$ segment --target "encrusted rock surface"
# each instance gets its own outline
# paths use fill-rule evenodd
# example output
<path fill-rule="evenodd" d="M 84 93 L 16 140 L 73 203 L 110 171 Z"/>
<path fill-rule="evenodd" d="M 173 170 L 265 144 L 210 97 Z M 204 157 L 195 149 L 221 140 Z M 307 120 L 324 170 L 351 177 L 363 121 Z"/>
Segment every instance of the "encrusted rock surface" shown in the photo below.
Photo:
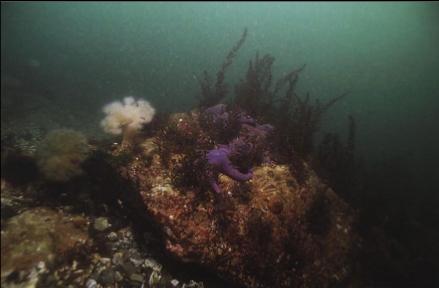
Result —
<path fill-rule="evenodd" d="M 36 281 L 34 275 L 36 271 L 41 273 L 48 266 L 54 264 L 55 259 L 61 255 L 64 257 L 68 254 L 72 254 L 85 244 L 88 238 L 86 230 L 88 224 L 81 217 L 69 216 L 51 209 L 45 208 L 34 208 L 11 218 L 6 222 L 1 237 L 1 275 L 2 283 L 12 273 L 20 271 L 28 274 L 30 282 Z"/>
<path fill-rule="evenodd" d="M 293 174 L 287 166 L 272 163 L 254 167 L 252 180 L 245 182 L 237 182 L 225 176 L 220 176 L 219 183 L 223 196 L 217 198 L 212 191 L 199 191 L 189 188 L 176 187 L 172 180 L 172 173 L 183 157 L 177 153 L 171 156 L 166 164 L 156 152 L 150 161 L 146 161 L 141 157 L 135 157 L 120 173 L 138 185 L 138 189 L 146 207 L 156 223 L 162 228 L 167 250 L 181 261 L 201 264 L 226 279 L 247 287 L 326 287 L 346 280 L 352 268 L 352 257 L 359 240 L 353 230 L 355 215 L 351 208 L 336 195 L 332 189 L 326 186 L 308 166 L 304 163 L 304 179 Z"/>

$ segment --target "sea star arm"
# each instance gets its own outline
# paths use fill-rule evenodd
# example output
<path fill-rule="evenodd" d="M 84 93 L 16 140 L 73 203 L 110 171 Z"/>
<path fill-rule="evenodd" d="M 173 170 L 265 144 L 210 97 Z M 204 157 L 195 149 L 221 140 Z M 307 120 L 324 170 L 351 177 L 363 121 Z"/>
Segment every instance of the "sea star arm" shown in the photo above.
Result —
<path fill-rule="evenodd" d="M 228 176 L 237 181 L 245 181 L 249 180 L 252 176 L 252 173 L 242 173 L 228 161 L 230 163 L 225 164 L 220 172 Z"/>

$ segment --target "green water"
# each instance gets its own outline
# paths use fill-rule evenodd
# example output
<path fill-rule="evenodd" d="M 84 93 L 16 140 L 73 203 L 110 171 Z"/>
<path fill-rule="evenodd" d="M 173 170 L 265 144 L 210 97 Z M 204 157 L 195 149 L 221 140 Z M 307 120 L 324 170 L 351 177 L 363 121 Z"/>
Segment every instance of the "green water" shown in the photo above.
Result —
<path fill-rule="evenodd" d="M 439 170 L 439 4 L 434 2 L 342 3 L 250 3 L 213 2 L 135 3 L 2 3 L 1 8 L 2 154 L 4 139 L 3 131 L 12 130 L 18 134 L 29 124 L 49 130 L 54 129 L 44 124 L 50 119 L 59 126 L 76 129 L 83 126 L 88 138 L 105 136 L 99 124 L 103 105 L 130 95 L 146 99 L 159 111 L 186 111 L 196 106 L 200 91 L 197 79 L 206 70 L 214 76 L 228 52 L 238 40 L 244 29 L 248 28 L 248 36 L 225 77 L 233 98 L 234 84 L 244 77 L 250 60 L 258 53 L 275 56 L 274 78 L 306 63 L 298 84 L 298 91 L 326 101 L 349 90 L 348 94 L 325 114 L 317 141 L 326 132 L 336 132 L 346 137 L 348 115 L 353 115 L 356 121 L 356 157 L 362 176 L 351 198 L 365 199 L 370 202 L 349 204 L 361 207 L 372 224 L 382 225 L 387 233 L 411 249 L 416 257 L 404 259 L 407 264 L 417 260 L 418 245 L 431 252 L 431 263 L 436 263 L 437 244 L 432 244 L 438 236 Z M 434 273 L 418 264 L 418 274 L 410 275 L 417 283 L 436 283 Z M 385 271 L 384 277 L 395 278 L 393 283 L 404 282 L 403 273 L 394 275 Z M 397 264 L 403 256 L 391 254 Z M 361 197 L 354 196 L 360 190 Z"/>
<path fill-rule="evenodd" d="M 437 132 L 439 107 L 439 5 L 435 3 L 222 3 L 2 3 L 1 47 L 2 75 L 26 78 L 28 69 L 37 75 L 39 85 L 50 89 L 53 101 L 60 107 L 98 115 L 103 104 L 130 94 L 150 100 L 158 110 L 182 111 L 192 107 L 199 91 L 196 79 L 205 69 L 214 74 L 230 47 L 237 41 L 245 26 L 249 32 L 248 38 L 226 78 L 230 85 L 236 83 L 246 70 L 248 61 L 256 52 L 269 53 L 276 58 L 274 74 L 280 75 L 292 68 L 308 64 L 299 82 L 299 91 L 309 91 L 314 98 L 327 99 L 349 90 L 351 94 L 332 109 L 324 119 L 323 130 L 344 133 L 347 115 L 353 114 L 358 125 L 357 151 L 365 161 L 374 161 L 391 154 L 406 155 L 422 177 L 420 182 L 439 174 L 436 163 L 438 159 L 439 136 Z M 2 104 L 7 104 L 7 95 L 2 95 Z"/>

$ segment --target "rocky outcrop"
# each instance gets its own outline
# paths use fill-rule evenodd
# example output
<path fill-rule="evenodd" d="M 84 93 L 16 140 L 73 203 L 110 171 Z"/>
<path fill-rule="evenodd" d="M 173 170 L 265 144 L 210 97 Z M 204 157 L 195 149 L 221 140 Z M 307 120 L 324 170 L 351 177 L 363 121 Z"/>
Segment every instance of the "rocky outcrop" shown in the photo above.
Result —
<path fill-rule="evenodd" d="M 182 155 L 174 154 L 167 158 L 167 163 L 155 152 L 151 152 L 152 160 L 145 161 L 144 157 L 145 153 L 140 152 L 139 157 L 135 157 L 120 173 L 136 184 L 145 206 L 156 224 L 160 226 L 165 240 L 166 250 L 180 260 L 186 262 L 197 263 L 215 272 L 223 278 L 247 287 L 327 287 L 335 283 L 346 281 L 352 268 L 351 261 L 359 239 L 353 231 L 354 215 L 352 209 L 334 193 L 332 189 L 325 185 L 305 162 L 301 178 L 291 172 L 287 166 L 272 163 L 254 167 L 252 179 L 246 182 L 237 182 L 223 175 L 219 177 L 218 183 L 224 194 L 221 198 L 212 191 L 179 187 L 172 182 L 172 171 L 182 163 Z"/>

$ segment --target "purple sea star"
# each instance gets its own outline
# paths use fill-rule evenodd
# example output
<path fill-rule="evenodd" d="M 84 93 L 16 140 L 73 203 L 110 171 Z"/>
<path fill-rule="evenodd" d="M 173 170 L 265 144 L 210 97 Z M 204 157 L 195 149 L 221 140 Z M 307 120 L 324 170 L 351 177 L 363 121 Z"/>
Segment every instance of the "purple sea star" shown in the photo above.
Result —
<path fill-rule="evenodd" d="M 229 158 L 233 151 L 232 151 L 228 145 L 221 145 L 221 147 L 216 149 L 210 150 L 207 155 L 207 159 L 209 164 L 213 166 L 213 171 L 210 171 L 209 180 L 211 186 L 216 193 L 220 193 L 220 189 L 217 182 L 219 173 L 222 173 L 228 176 L 237 181 L 245 181 L 249 180 L 252 176 L 252 172 L 244 173 L 240 172 L 232 163 Z"/>
<path fill-rule="evenodd" d="M 239 136 L 226 145 L 220 145 L 216 148 L 209 151 L 206 156 L 208 163 L 211 167 L 208 172 L 209 182 L 213 190 L 217 193 L 221 192 L 217 181 L 219 173 L 226 175 L 237 181 L 246 181 L 252 178 L 252 172 L 243 173 L 237 169 L 230 159 L 233 156 L 241 157 L 261 153 L 260 149 L 269 133 L 273 130 L 272 126 L 268 124 L 260 125 L 250 116 L 240 111 L 238 118 L 240 126 Z M 218 104 L 203 111 L 211 118 L 213 122 L 223 129 L 227 129 L 229 119 L 229 115 L 224 104 Z"/>

